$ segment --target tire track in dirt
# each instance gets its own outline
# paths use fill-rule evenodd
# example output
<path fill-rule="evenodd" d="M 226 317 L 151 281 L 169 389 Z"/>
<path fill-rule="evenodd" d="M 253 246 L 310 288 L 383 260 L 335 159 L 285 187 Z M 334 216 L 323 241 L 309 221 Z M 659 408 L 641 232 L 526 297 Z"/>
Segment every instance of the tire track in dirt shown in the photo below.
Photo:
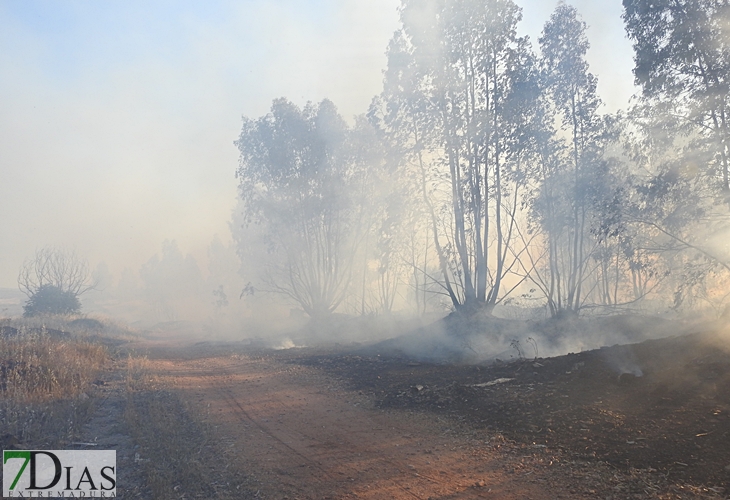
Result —
<path fill-rule="evenodd" d="M 229 386 L 223 384 L 218 373 L 208 372 L 203 376 L 210 381 L 220 395 L 222 395 L 228 405 L 243 423 L 249 422 L 277 442 L 283 447 L 296 456 L 300 458 L 318 471 L 330 481 L 338 481 L 332 475 L 315 460 L 311 458 L 306 454 L 299 451 L 279 437 L 276 433 L 251 416 L 236 398 Z M 395 484 L 403 493 L 411 498 L 421 499 L 422 497 L 410 491 L 396 480 L 392 480 Z M 316 476 L 311 476 L 311 480 L 316 483 L 323 484 L 327 482 Z M 395 469 L 396 464 L 389 460 L 385 459 L 380 459 L 385 463 Z M 437 484 L 442 484 L 442 482 L 430 477 L 428 479 Z M 224 376 L 230 378 L 231 374 L 223 369 Z"/>
<path fill-rule="evenodd" d="M 321 473 L 330 478 L 329 473 L 316 462 L 303 453 L 301 453 L 284 441 L 271 431 L 259 421 L 253 418 L 245 409 L 235 397 L 230 389 L 223 385 L 217 375 L 209 371 L 203 375 L 223 398 L 226 404 L 240 420 L 243 423 L 249 422 L 270 438 L 274 439 L 280 445 L 312 466 L 319 469 Z M 314 479 L 321 482 L 316 476 Z"/>
<path fill-rule="evenodd" d="M 309 469 L 316 469 L 319 475 L 309 474 L 307 480 L 310 486 L 314 483 L 321 485 L 329 485 L 342 482 L 321 465 L 321 462 L 305 450 L 301 451 L 292 446 L 279 435 L 284 434 L 291 440 L 300 437 L 313 442 L 307 445 L 307 449 L 316 451 L 325 450 L 332 454 L 336 454 L 338 445 L 344 444 L 344 449 L 356 447 L 353 442 L 342 443 L 342 430 L 338 429 L 334 433 L 339 438 L 334 440 L 324 440 L 315 433 L 300 429 L 293 430 L 289 427 L 272 429 L 251 415 L 242 405 L 228 385 L 222 382 L 226 379 L 231 380 L 232 374 L 223 367 L 219 373 L 201 372 L 202 376 L 207 379 L 243 423 L 249 422 L 292 454 L 306 462 Z M 422 498 L 411 492 L 396 480 L 393 480 L 395 486 L 405 495 L 410 498 Z M 398 469 L 391 461 L 379 456 L 378 461 L 381 468 Z M 290 405 L 278 398 L 277 405 L 280 411 L 291 409 Z M 345 475 L 349 477 L 356 475 L 357 471 L 351 467 L 348 467 L 350 473 Z M 339 465 L 345 466 L 346 462 Z M 299 464 L 300 469 L 303 464 Z M 435 482 L 440 482 L 430 478 Z M 334 427 L 330 425 L 326 427 Z"/>
<path fill-rule="evenodd" d="M 154 369 L 195 411 L 214 431 L 220 452 L 229 457 L 230 466 L 257 479 L 262 498 L 281 499 L 363 498 L 368 499 L 425 499 L 526 498 L 537 499 L 561 497 L 547 491 L 538 474 L 526 476 L 514 472 L 517 458 L 506 445 L 490 443 L 487 435 L 466 434 L 453 427 L 453 423 L 429 414 L 386 411 L 375 408 L 370 397 L 345 389 L 340 382 L 312 367 L 284 363 L 267 358 L 257 358 L 244 354 L 195 352 L 194 345 L 188 355 L 175 359 L 155 359 Z"/>

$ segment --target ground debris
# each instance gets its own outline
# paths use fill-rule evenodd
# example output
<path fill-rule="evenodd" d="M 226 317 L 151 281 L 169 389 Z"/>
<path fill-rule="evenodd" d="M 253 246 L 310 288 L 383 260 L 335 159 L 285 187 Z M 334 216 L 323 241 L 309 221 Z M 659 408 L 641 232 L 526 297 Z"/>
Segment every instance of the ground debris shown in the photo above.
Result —
<path fill-rule="evenodd" d="M 502 378 L 498 378 L 487 382 L 469 385 L 469 387 L 486 387 L 493 386 L 499 384 L 501 384 L 515 380 L 515 378 L 508 378 L 504 377 Z"/>

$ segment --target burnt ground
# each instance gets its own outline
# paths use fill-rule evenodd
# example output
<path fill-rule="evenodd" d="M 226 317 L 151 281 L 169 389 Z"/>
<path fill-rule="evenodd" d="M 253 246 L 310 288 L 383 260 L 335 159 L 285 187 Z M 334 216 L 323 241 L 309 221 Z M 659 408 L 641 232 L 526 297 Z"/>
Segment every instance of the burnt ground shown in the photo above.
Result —
<path fill-rule="evenodd" d="M 198 341 L 171 330 L 169 336 L 151 337 L 126 343 L 87 394 L 97 410 L 78 435 L 71 436 L 59 446 L 101 447 L 117 449 L 120 498 L 314 499 L 357 498 L 388 499 L 579 499 L 727 499 L 730 492 L 730 335 L 707 332 L 616 346 L 550 358 L 525 359 L 513 349 L 516 359 L 480 364 L 430 363 L 399 355 L 390 340 L 366 347 L 353 345 L 272 350 L 257 343 Z M 25 449 L 44 446 L 31 441 L 15 444 Z"/>
<path fill-rule="evenodd" d="M 269 355 L 290 363 L 315 367 L 346 381 L 350 388 L 372 397 L 379 408 L 416 410 L 444 415 L 475 428 L 495 431 L 521 445 L 558 450 L 575 459 L 606 464 L 619 471 L 643 470 L 660 475 L 668 483 L 680 489 L 689 485 L 725 495 L 730 486 L 730 339 L 713 333 L 698 333 L 685 336 L 601 349 L 551 358 L 521 359 L 478 366 L 460 366 L 431 364 L 380 354 L 358 354 L 308 349 L 281 351 Z"/>

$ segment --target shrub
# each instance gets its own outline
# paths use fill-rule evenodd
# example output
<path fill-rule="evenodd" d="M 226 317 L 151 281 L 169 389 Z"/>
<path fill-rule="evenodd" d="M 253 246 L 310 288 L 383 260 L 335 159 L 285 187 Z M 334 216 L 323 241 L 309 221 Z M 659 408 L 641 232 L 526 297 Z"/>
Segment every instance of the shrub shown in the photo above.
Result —
<path fill-rule="evenodd" d="M 79 313 L 81 306 L 80 302 L 76 294 L 71 291 L 65 291 L 58 287 L 53 285 L 43 285 L 34 293 L 29 298 L 24 307 L 24 316 L 29 317 L 44 314 L 50 314 L 67 315 Z"/>
<path fill-rule="evenodd" d="M 20 270 L 18 278 L 18 287 L 29 299 L 24 308 L 24 316 L 28 317 L 43 314 L 67 315 L 79 312 L 81 306 L 78 297 L 87 291 L 96 288 L 97 282 L 91 278 L 87 261 L 79 257 L 75 252 L 52 247 L 46 247 L 36 251 L 35 256 L 25 261 Z"/>

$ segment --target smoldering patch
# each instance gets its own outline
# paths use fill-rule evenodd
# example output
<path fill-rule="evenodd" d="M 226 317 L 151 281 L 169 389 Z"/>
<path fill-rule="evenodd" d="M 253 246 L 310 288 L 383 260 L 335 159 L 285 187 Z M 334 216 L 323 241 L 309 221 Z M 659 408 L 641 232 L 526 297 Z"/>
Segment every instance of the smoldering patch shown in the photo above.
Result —
<path fill-rule="evenodd" d="M 277 344 L 271 347 L 275 350 L 285 350 L 297 348 L 302 348 L 307 346 L 303 345 L 299 345 L 294 342 L 291 338 L 284 338 Z"/>
<path fill-rule="evenodd" d="M 644 376 L 644 372 L 637 357 L 632 345 L 623 345 L 601 350 L 602 356 L 606 364 L 616 376 L 618 383 L 622 385 L 633 383 L 639 378 Z"/>

